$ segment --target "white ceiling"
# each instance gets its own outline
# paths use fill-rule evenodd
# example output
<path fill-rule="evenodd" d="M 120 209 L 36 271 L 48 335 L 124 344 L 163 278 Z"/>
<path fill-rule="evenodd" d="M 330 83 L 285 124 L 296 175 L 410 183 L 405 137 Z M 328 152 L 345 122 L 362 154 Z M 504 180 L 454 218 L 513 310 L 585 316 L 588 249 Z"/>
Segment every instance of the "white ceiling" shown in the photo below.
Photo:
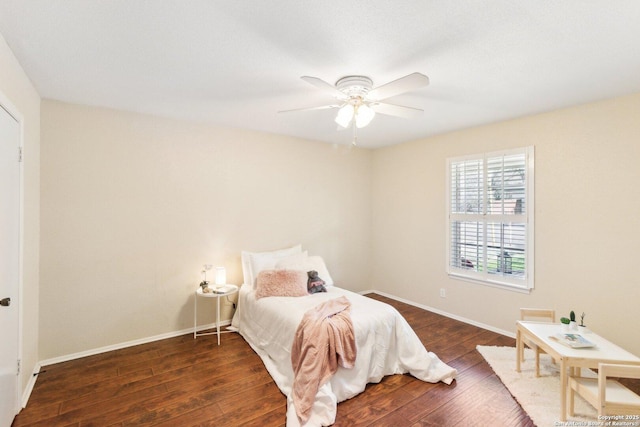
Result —
<path fill-rule="evenodd" d="M 358 145 L 373 148 L 422 138 L 427 136 L 640 91 L 640 0 L 315 0 L 0 0 L 0 31 L 43 98 L 134 111 L 295 136 L 332 143 L 350 143 L 352 132 L 335 130 L 335 109 L 279 114 L 280 110 L 328 104 L 332 97 L 299 79 L 305 74 L 333 82 L 350 73 L 369 76 L 376 86 L 414 72 L 428 74 L 432 84 L 411 93 L 394 97 L 391 102 L 425 109 L 424 117 L 413 120 L 377 115 L 369 127 L 359 130 Z"/>

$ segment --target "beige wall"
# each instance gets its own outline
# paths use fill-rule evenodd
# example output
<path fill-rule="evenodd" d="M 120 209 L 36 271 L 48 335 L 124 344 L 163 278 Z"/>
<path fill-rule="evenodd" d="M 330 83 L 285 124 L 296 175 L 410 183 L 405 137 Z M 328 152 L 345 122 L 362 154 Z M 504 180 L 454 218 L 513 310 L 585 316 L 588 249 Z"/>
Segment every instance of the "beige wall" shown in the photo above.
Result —
<path fill-rule="evenodd" d="M 371 151 L 254 132 L 213 127 L 119 111 L 42 101 L 42 211 L 40 341 L 42 360 L 189 328 L 193 325 L 193 293 L 199 281 L 202 263 L 226 266 L 229 283 L 241 283 L 240 250 L 269 250 L 300 243 L 313 254 L 323 255 L 336 282 L 354 290 L 368 288 L 371 222 L 370 203 Z M 213 315 L 200 318 L 204 324 L 213 321 Z M 205 300 L 198 314 L 205 314 Z M 230 318 L 228 307 L 222 317 Z"/>
<path fill-rule="evenodd" d="M 22 391 L 24 390 L 39 359 L 38 355 L 39 265 L 39 213 L 40 190 L 39 182 L 40 164 L 40 97 L 0 34 L 0 95 L 0 103 L 5 99 L 16 109 L 23 121 L 23 149 L 24 155 L 22 168 L 23 180 L 23 189 L 22 216 L 23 226 L 22 273 L 22 311 L 21 315 L 22 329 L 22 367 L 20 383 Z"/>
<path fill-rule="evenodd" d="M 639 297 L 638 280 L 632 268 L 635 243 L 640 241 L 639 202 L 632 185 L 640 179 L 637 117 L 640 109 L 640 94 L 459 132 L 369 152 L 266 134 L 211 127 L 122 112 L 44 101 L 43 106 L 41 360 L 191 327 L 193 289 L 203 262 L 226 265 L 230 281 L 241 281 L 240 250 L 266 250 L 300 242 L 312 252 L 324 255 L 337 282 L 355 290 L 376 289 L 502 330 L 512 331 L 520 306 L 554 307 L 561 316 L 571 310 L 587 312 L 586 325 L 640 355 L 638 333 L 621 325 L 631 321 Z M 529 295 L 449 279 L 445 272 L 445 161 L 447 157 L 534 144 L 536 152 L 536 289 Z M 439 288 L 446 288 L 447 298 L 439 298 Z"/>
<path fill-rule="evenodd" d="M 586 313 L 585 324 L 635 354 L 640 354 L 640 330 L 635 326 L 640 296 L 640 276 L 637 270 L 640 236 L 640 194 L 637 189 L 640 178 L 640 95 L 634 95 L 492 125 L 471 129 L 378 150 L 373 154 L 373 182 L 372 287 L 414 302 L 514 333 L 519 307 L 550 307 L 556 309 L 558 317 L 568 314 L 570 310 Z M 535 146 L 535 288 L 529 295 L 449 279 L 445 271 L 445 197 L 446 161 L 448 157 L 529 145 Z M 439 288 L 446 289 L 446 298 L 439 298 Z"/>

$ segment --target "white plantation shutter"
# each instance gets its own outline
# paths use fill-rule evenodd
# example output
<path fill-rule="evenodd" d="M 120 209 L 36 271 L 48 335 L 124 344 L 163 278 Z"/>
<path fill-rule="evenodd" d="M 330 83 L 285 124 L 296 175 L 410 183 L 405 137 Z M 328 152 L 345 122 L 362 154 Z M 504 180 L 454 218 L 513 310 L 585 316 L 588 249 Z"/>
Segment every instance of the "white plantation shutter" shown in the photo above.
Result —
<path fill-rule="evenodd" d="M 447 271 L 450 275 L 491 284 L 527 290 L 533 287 L 533 147 L 448 160 L 448 227 Z"/>

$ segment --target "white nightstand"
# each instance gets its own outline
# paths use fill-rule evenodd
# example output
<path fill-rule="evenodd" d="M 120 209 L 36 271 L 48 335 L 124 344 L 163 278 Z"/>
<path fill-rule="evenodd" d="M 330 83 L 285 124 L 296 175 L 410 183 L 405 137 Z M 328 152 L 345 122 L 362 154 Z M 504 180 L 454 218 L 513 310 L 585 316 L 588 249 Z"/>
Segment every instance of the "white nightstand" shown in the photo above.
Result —
<path fill-rule="evenodd" d="M 212 285 L 212 289 L 218 288 L 219 292 L 204 293 L 202 288 L 199 285 L 195 293 L 194 302 L 194 340 L 198 336 L 217 334 L 218 344 L 220 346 L 220 333 L 230 332 L 232 331 L 220 331 L 220 299 L 223 297 L 228 297 L 238 292 L 238 285 L 228 284 L 224 285 Z M 197 333 L 197 303 L 198 297 L 209 298 L 216 298 L 216 332 Z"/>

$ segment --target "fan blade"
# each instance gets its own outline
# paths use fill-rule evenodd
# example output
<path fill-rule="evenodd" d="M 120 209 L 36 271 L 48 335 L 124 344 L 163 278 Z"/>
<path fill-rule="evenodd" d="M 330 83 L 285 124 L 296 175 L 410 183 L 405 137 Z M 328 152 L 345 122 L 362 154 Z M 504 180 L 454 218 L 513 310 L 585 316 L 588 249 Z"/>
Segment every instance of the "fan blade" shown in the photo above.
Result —
<path fill-rule="evenodd" d="M 410 119 L 414 118 L 421 117 L 424 111 L 421 109 L 410 107 L 386 103 L 373 103 L 369 106 L 376 112 L 385 115 L 393 116 Z"/>
<path fill-rule="evenodd" d="M 278 113 L 285 113 L 301 111 L 306 111 L 319 110 L 337 108 L 341 107 L 341 105 L 339 104 L 328 104 L 330 105 L 326 105 L 311 107 L 300 108 L 287 110 L 278 111 Z"/>
<path fill-rule="evenodd" d="M 368 92 L 367 98 L 374 100 L 381 100 L 426 86 L 429 84 L 429 79 L 426 75 L 416 72 L 400 78 L 373 89 Z"/>
<path fill-rule="evenodd" d="M 327 92 L 340 99 L 345 99 L 346 95 L 340 91 L 333 85 L 330 84 L 323 80 L 316 77 L 306 76 L 302 76 L 301 79 L 314 86 L 322 90 Z"/>

